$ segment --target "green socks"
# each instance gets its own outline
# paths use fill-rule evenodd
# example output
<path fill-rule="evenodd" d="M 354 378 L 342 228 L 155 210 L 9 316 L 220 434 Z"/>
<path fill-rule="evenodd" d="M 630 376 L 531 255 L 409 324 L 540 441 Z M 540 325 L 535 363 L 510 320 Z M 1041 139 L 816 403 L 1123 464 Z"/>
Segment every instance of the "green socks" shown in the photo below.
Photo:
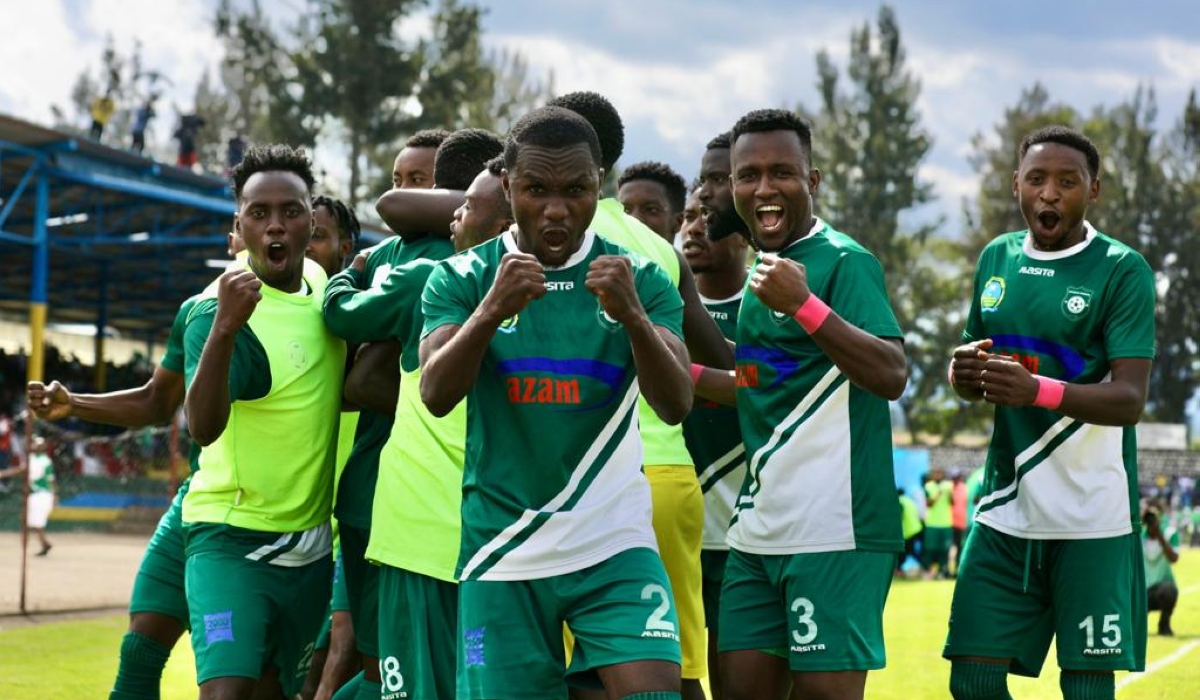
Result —
<path fill-rule="evenodd" d="M 108 700 L 159 700 L 161 676 L 170 654 L 170 649 L 149 638 L 133 632 L 126 632 L 122 642 L 117 677 Z"/>
<path fill-rule="evenodd" d="M 1064 700 L 1115 700 L 1115 679 L 1113 673 L 1093 674 L 1063 672 L 1060 676 L 1060 687 L 1062 691 Z"/>
<path fill-rule="evenodd" d="M 951 667 L 950 688 L 951 694 L 955 700 L 1013 700 L 1007 689 L 1007 678 L 1008 666 L 1004 664 L 996 664 L 962 661 L 953 661 Z"/>

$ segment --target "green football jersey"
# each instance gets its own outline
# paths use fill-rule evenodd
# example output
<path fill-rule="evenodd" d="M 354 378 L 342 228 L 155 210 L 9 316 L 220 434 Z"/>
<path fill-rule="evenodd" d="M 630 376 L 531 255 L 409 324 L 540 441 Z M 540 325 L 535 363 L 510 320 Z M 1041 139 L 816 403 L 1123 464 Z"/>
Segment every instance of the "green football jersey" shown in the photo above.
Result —
<path fill-rule="evenodd" d="M 745 477 L 746 469 L 746 457 L 736 407 L 723 405 L 697 396 L 690 413 L 682 424 L 687 447 L 694 460 L 698 477 L 704 497 L 704 520 L 702 548 L 706 550 L 728 550 L 726 538 L 736 501 Z M 722 300 L 701 299 L 709 313 L 725 336 L 732 339 L 736 337 L 737 318 L 744 291 L 740 291 L 732 297 Z"/>
<path fill-rule="evenodd" d="M 579 250 L 561 267 L 545 269 L 547 294 L 502 324 L 491 340 L 467 400 L 467 437 L 462 500 L 462 543 L 458 568 L 459 579 L 524 580 L 548 577 L 587 568 L 619 552 L 636 547 L 658 548 L 651 523 L 650 489 L 642 471 L 642 447 L 636 426 L 638 386 L 630 341 L 620 324 L 607 315 L 584 285 L 590 263 L 601 255 L 626 255 L 628 251 L 588 231 Z M 423 296 L 424 336 L 445 325 L 465 323 L 490 289 L 504 254 L 519 251 L 512 230 L 491 241 L 444 261 L 430 277 Z M 634 285 L 651 322 L 681 336 L 682 300 L 668 278 L 655 264 L 633 256 Z"/>
<path fill-rule="evenodd" d="M 420 300 L 426 283 L 439 261 L 425 258 L 392 268 L 380 289 L 379 297 L 397 310 L 391 337 L 400 342 L 400 392 L 392 431 L 381 452 L 379 476 L 374 495 L 373 527 L 366 555 L 369 560 L 453 583 L 460 544 L 462 479 L 466 437 L 466 407 L 463 401 L 444 417 L 433 417 L 420 398 L 419 344 L 424 321 Z"/>
<path fill-rule="evenodd" d="M 30 492 L 35 493 L 51 492 L 54 490 L 55 476 L 51 458 L 46 453 L 34 453 L 29 456 L 28 460 Z"/>
<path fill-rule="evenodd" d="M 674 248 L 639 220 L 625 213 L 619 201 L 614 198 L 603 198 L 598 203 L 597 209 L 589 228 L 608 241 L 652 261 L 662 269 L 677 288 L 680 280 L 679 259 Z M 682 425 L 668 425 L 660 419 L 643 397 L 639 401 L 639 430 L 642 437 L 645 465 L 691 467 L 694 463 L 686 445 Z"/>
<path fill-rule="evenodd" d="M 964 341 L 993 339 L 992 352 L 1012 356 L 1033 373 L 1071 383 L 1088 384 L 1107 381 L 1114 358 L 1154 358 L 1155 275 L 1136 251 L 1087 225 L 1086 240 L 1068 250 L 1050 253 L 1035 250 L 1027 241 L 1027 230 L 1001 235 L 984 249 L 977 265 L 971 309 L 963 335 Z M 984 493 L 976 512 L 976 520 L 1009 535 L 1037 539 L 1082 539 L 1114 537 L 1132 532 L 1138 519 L 1135 428 L 1091 425 L 1053 411 L 1032 407 L 996 407 L 993 433 L 985 466 Z"/>
<path fill-rule="evenodd" d="M 380 292 L 392 269 L 420 259 L 442 259 L 454 253 L 452 242 L 446 238 L 427 236 L 406 241 L 397 236 L 388 239 L 366 250 L 367 260 L 363 272 L 347 269 L 332 277 L 326 290 L 323 312 L 326 323 L 331 332 L 350 343 L 362 343 L 390 339 L 401 309 Z M 363 409 L 360 413 L 352 450 L 338 484 L 335 513 L 340 522 L 363 529 L 371 528 L 374 497 L 382 449 L 392 431 L 394 416 Z"/>
<path fill-rule="evenodd" d="M 163 368 L 180 375 L 184 373 L 185 360 L 184 355 L 184 335 L 189 315 L 193 307 L 199 299 L 201 295 L 194 295 L 182 303 L 173 321 L 167 340 L 164 354 L 159 364 Z"/>
<path fill-rule="evenodd" d="M 727 539 L 733 549 L 767 555 L 852 550 L 901 551 L 901 516 L 894 483 L 891 428 L 888 401 L 850 383 L 840 370 L 792 317 L 769 309 L 753 293 L 746 293 L 739 313 L 736 356 L 738 410 L 749 466 Z M 902 338 L 887 296 L 882 269 L 876 258 L 854 240 L 818 220 L 810 232 L 777 255 L 805 264 L 809 289 L 845 321 L 873 335 L 886 338 Z"/>

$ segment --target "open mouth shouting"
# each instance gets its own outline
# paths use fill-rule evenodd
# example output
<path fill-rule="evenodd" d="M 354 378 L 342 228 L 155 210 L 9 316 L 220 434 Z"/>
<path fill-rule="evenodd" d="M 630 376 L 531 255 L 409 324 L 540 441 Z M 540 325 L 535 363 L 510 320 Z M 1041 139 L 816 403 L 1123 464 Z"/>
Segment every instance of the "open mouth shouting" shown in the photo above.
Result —
<path fill-rule="evenodd" d="M 770 238 L 779 235 L 784 232 L 784 225 L 785 221 L 784 210 L 782 206 L 774 204 L 759 205 L 755 209 L 755 216 L 761 232 Z"/>
<path fill-rule="evenodd" d="M 265 252 L 265 257 L 266 261 L 271 268 L 275 270 L 281 270 L 287 267 L 289 256 L 289 252 L 287 246 L 281 242 L 272 242 L 267 245 Z"/>
<path fill-rule="evenodd" d="M 1047 234 L 1052 234 L 1057 231 L 1062 221 L 1062 216 L 1058 211 L 1051 209 L 1047 209 L 1041 211 L 1036 214 L 1036 219 L 1040 233 Z"/>

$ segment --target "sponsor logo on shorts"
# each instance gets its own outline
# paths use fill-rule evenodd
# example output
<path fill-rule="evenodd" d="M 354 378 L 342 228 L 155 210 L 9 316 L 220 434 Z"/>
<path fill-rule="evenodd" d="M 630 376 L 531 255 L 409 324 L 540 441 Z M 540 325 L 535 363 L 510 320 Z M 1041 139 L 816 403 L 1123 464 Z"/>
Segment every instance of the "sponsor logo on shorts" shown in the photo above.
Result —
<path fill-rule="evenodd" d="M 486 666 L 486 661 L 484 648 L 486 627 L 478 627 L 463 630 L 463 646 L 465 657 L 464 662 L 467 667 L 479 667 Z"/>
<path fill-rule="evenodd" d="M 206 644 L 210 645 L 221 641 L 235 642 L 232 621 L 232 610 L 204 615 L 205 636 Z"/>
<path fill-rule="evenodd" d="M 1082 653 L 1086 656 L 1102 656 L 1119 655 L 1122 653 L 1122 649 L 1118 648 L 1085 648 Z"/>

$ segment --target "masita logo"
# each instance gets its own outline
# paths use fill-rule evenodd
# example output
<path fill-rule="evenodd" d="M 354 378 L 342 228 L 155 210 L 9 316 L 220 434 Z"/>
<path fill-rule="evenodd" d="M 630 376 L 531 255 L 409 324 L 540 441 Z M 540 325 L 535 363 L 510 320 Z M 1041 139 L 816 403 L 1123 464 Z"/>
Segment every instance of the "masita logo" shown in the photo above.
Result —
<path fill-rule="evenodd" d="M 547 281 L 545 284 L 547 291 L 568 291 L 574 289 L 575 282 L 571 280 L 564 281 Z"/>
<path fill-rule="evenodd" d="M 985 283 L 980 296 L 980 305 L 981 311 L 985 313 L 996 311 L 1003 300 L 1006 290 L 1006 285 L 1003 277 L 993 276 Z"/>
<path fill-rule="evenodd" d="M 1055 270 L 1051 268 L 1028 266 L 1023 266 L 1019 268 L 1019 274 L 1037 276 L 1051 278 L 1055 276 Z"/>

